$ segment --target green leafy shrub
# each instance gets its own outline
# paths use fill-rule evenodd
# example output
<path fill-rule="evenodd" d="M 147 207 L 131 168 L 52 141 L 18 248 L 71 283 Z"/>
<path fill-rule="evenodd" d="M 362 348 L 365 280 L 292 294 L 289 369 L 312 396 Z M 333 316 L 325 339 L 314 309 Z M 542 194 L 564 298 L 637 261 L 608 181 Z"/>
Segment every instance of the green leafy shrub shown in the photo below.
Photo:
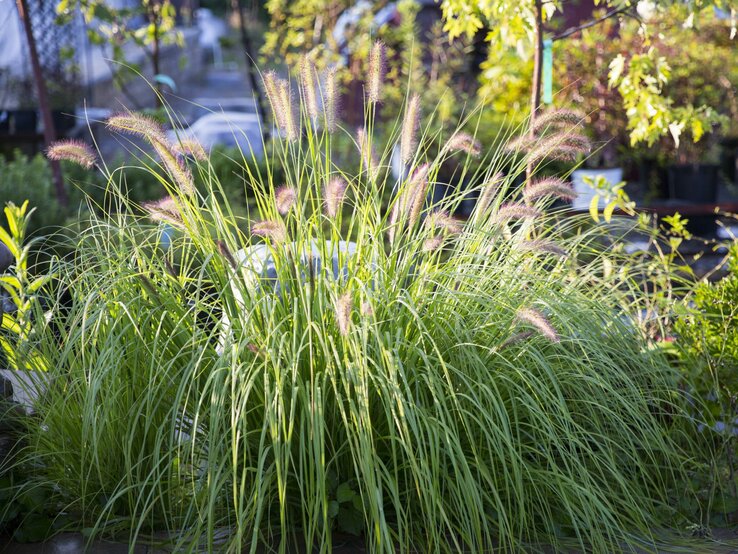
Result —
<path fill-rule="evenodd" d="M 713 401 L 713 416 L 729 420 L 738 415 L 736 404 L 738 397 L 738 244 L 734 243 L 731 247 L 728 259 L 729 273 L 726 277 L 716 282 L 703 281 L 696 285 L 692 295 L 688 298 L 690 303 L 685 312 L 676 322 L 675 327 L 679 343 L 688 356 L 688 364 L 693 375 L 700 387 L 700 394 Z"/>
<path fill-rule="evenodd" d="M 366 105 L 365 130 L 356 139 L 362 163 L 355 174 L 335 164 L 332 135 L 304 91 L 297 121 L 286 82 L 271 82 L 272 104 L 285 139 L 276 143 L 267 162 L 285 169 L 285 188 L 275 189 L 273 172 L 246 172 L 255 198 L 245 233 L 209 160 L 180 163 L 156 125 L 135 115 L 112 118 L 108 126 L 145 136 L 163 167 L 142 159 L 141 166 L 158 178 L 171 196 L 146 206 L 149 216 L 168 225 L 171 247 L 161 247 L 162 230 L 126 209 L 93 219 L 59 277 L 72 294 L 71 306 L 57 313 L 61 337 L 48 333 L 35 344 L 51 369 L 28 426 L 26 458 L 38 463 L 30 486 L 49 485 L 90 535 L 117 535 L 133 542 L 165 530 L 175 551 L 256 551 L 262 544 L 284 552 L 302 542 L 309 550 L 330 551 L 335 530 L 360 534 L 371 552 L 481 552 L 572 542 L 584 550 L 610 551 L 632 541 L 633 532 L 647 538 L 673 511 L 670 493 L 681 481 L 690 444 L 684 429 L 686 411 L 675 373 L 658 349 L 651 349 L 630 315 L 640 309 L 641 290 L 618 272 L 606 271 L 596 232 L 571 235 L 572 221 L 547 210 L 555 198 L 572 194 L 568 184 L 551 178 L 514 186 L 527 162 L 523 158 L 508 176 L 497 175 L 505 159 L 487 156 L 470 178 L 481 198 L 467 223 L 448 215 L 464 197 L 459 191 L 434 204 L 426 199 L 446 158 L 469 159 L 482 149 L 469 135 L 420 134 L 409 121 L 391 139 L 414 143 L 408 177 L 396 182 L 387 175 L 388 150 L 378 156 L 373 147 L 374 101 Z"/>

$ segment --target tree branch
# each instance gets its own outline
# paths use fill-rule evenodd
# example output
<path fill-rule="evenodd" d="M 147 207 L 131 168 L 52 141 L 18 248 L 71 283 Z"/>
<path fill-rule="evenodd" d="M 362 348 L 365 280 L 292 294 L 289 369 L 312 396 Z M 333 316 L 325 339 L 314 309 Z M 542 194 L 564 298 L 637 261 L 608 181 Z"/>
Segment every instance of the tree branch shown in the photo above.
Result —
<path fill-rule="evenodd" d="M 624 13 L 631 9 L 634 6 L 626 6 L 614 9 L 606 13 L 602 16 L 596 19 L 591 20 L 581 25 L 574 27 L 572 27 L 562 32 L 551 37 L 551 41 L 557 41 L 568 37 L 580 31 L 594 26 L 622 13 Z"/>

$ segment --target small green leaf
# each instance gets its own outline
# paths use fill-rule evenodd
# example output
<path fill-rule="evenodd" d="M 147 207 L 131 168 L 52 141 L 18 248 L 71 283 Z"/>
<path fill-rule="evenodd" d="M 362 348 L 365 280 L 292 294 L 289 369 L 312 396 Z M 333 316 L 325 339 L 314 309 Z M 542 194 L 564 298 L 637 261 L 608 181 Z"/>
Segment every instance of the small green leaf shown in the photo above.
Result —
<path fill-rule="evenodd" d="M 355 495 L 355 493 L 350 487 L 347 483 L 343 483 L 338 486 L 336 493 L 336 498 L 339 503 L 342 503 L 351 501 Z"/>
<path fill-rule="evenodd" d="M 589 211 L 590 215 L 595 222 L 599 223 L 599 195 L 595 195 L 590 202 Z"/>

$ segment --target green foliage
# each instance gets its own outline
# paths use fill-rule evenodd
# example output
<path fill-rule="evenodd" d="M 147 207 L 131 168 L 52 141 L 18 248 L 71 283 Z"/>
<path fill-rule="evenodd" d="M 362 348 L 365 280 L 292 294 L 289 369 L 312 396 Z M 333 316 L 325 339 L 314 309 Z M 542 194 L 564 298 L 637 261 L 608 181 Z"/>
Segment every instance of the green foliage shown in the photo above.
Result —
<path fill-rule="evenodd" d="M 172 198 L 167 205 L 149 206 L 151 215 L 173 227 L 171 248 L 161 248 L 162 229 L 124 209 L 94 219 L 59 278 L 72 295 L 72 306 L 54 315 L 63 336 L 45 335 L 36 343 L 49 359 L 49 384 L 29 420 L 25 459 L 39 466 L 29 486 L 54 486 L 55 495 L 93 536 L 115 534 L 131 542 L 166 529 L 174 551 L 256 551 L 262 545 L 285 551 L 303 541 L 307 549 L 330 553 L 335 530 L 360 534 L 373 553 L 517 550 L 544 543 L 556 549 L 572 543 L 582 550 L 613 551 L 639 533 L 648 538 L 672 511 L 670 493 L 682 478 L 690 445 L 684 401 L 677 387 L 677 376 L 660 351 L 650 348 L 632 316 L 641 308 L 642 292 L 622 272 L 606 272 L 599 232 L 571 234 L 576 223 L 551 211 L 552 196 L 526 196 L 514 183 L 527 164 L 489 155 L 467 177 L 482 198 L 467 223 L 449 217 L 465 196 L 460 190 L 437 202 L 425 202 L 447 159 L 458 159 L 463 180 L 473 152 L 468 139 L 451 141 L 441 132 L 421 132 L 409 176 L 395 182 L 385 168 L 400 131 L 392 132 L 381 155 L 372 153 L 375 104 L 366 107 L 361 167 L 350 174 L 334 155 L 334 135 L 315 127 L 302 106 L 303 134 L 271 145 L 264 173 L 245 160 L 248 187 L 256 194 L 246 233 L 210 162 L 186 162 L 204 187 L 193 191 L 181 166 L 172 175 L 143 157 L 141 167 L 157 176 Z M 269 275 L 243 249 L 259 247 L 274 263 Z M 290 194 L 276 194 L 273 167 L 283 167 Z M 514 167 L 505 178 L 492 178 L 503 165 Z M 340 240 L 353 240 L 355 252 L 340 247 Z"/>
<path fill-rule="evenodd" d="M 647 44 L 643 49 L 626 49 L 631 54 L 628 58 L 618 51 L 610 61 L 610 85 L 616 87 L 622 97 L 632 145 L 645 142 L 651 145 L 663 136 L 670 135 L 679 147 L 681 134 L 688 132 L 695 143 L 715 125 L 725 123 L 726 119 L 709 104 L 694 104 L 670 97 L 665 89 L 670 71 L 668 58 L 680 63 L 681 57 L 678 52 L 661 52 Z M 525 61 L 529 59 L 534 47 L 534 39 L 539 13 L 543 32 L 550 28 L 554 14 L 564 11 L 564 2 L 541 2 L 537 0 L 516 1 L 472 2 L 468 0 L 445 0 L 442 4 L 446 30 L 451 38 L 462 35 L 472 36 L 482 29 L 489 29 L 488 38 L 492 51 L 491 60 L 515 50 Z M 638 30 L 630 33 L 632 41 L 636 32 L 649 36 L 652 31 L 658 41 L 665 29 L 659 24 L 668 18 L 689 27 L 702 13 L 712 14 L 713 7 L 736 10 L 735 0 L 720 0 L 716 2 L 702 1 L 685 3 L 665 1 L 655 3 L 654 10 L 660 16 L 655 18 L 638 18 L 638 24 L 629 23 Z M 638 3 L 627 0 L 602 0 L 594 4 L 608 10 L 591 20 L 600 23 L 620 14 L 634 14 Z M 571 81 L 583 80 L 585 89 L 601 79 L 601 74 L 590 80 L 590 73 L 603 64 L 600 58 L 581 73 L 573 75 Z M 713 58 L 715 64 L 730 59 L 730 52 L 722 52 L 723 56 Z M 735 19 L 731 31 L 724 29 L 725 37 L 734 34 Z M 597 50 L 607 49 L 607 40 Z M 576 52 L 576 45 L 558 47 L 571 48 Z"/>
<path fill-rule="evenodd" d="M 87 23 L 98 22 L 93 25 L 86 25 L 86 31 L 90 42 L 97 45 L 104 44 L 110 48 L 112 61 L 117 62 L 113 72 L 118 80 L 139 74 L 143 69 L 126 58 L 124 48 L 128 43 L 142 48 L 151 64 L 156 77 L 159 70 L 161 48 L 166 45 L 176 44 L 182 47 L 183 39 L 181 33 L 174 31 L 176 20 L 176 8 L 170 0 L 143 0 L 139 3 L 129 4 L 125 7 L 113 7 L 110 3 L 99 0 L 60 0 L 56 6 L 56 12 L 60 23 L 68 23 L 80 9 Z M 142 17 L 146 24 L 137 25 Z M 157 94 L 157 105 L 162 105 Z"/>
<path fill-rule="evenodd" d="M 16 309 L 11 313 L 0 311 L 0 347 L 8 368 L 35 371 L 43 371 L 47 369 L 46 361 L 33 346 L 38 334 L 44 330 L 47 320 L 44 310 L 43 293 L 53 275 L 49 273 L 36 277 L 30 274 L 28 266 L 32 243 L 26 240 L 28 224 L 33 210 L 28 211 L 28 200 L 19 207 L 10 202 L 4 209 L 9 232 L 0 227 L 0 240 L 5 246 L 14 258 L 12 273 L 0 276 L 0 285 Z"/>
<path fill-rule="evenodd" d="M 728 420 L 737 415 L 736 402 L 738 395 L 738 244 L 733 243 L 728 258 L 728 276 L 716 282 L 701 282 L 695 287 L 694 292 L 689 298 L 690 303 L 676 323 L 675 328 L 679 344 L 688 356 L 687 369 L 699 384 L 699 391 L 704 397 L 712 400 L 714 415 Z"/>
<path fill-rule="evenodd" d="M 35 210 L 28 224 L 27 233 L 31 235 L 42 227 L 56 227 L 64 223 L 67 215 L 56 201 L 48 162 L 41 156 L 37 156 L 31 159 L 17 151 L 12 161 L 0 156 L 0 197 L 5 203 L 10 202 L 20 205 L 27 201 Z"/>
<path fill-rule="evenodd" d="M 556 61 L 554 65 L 554 89 L 558 91 L 555 100 L 555 104 L 575 109 L 584 115 L 583 129 L 592 140 L 594 150 L 584 163 L 597 168 L 619 166 L 622 159 L 623 150 L 628 144 L 628 118 L 619 92 L 610 86 L 608 80 L 608 67 L 612 59 L 627 47 L 622 46 L 625 39 L 615 37 L 620 30 L 617 19 L 611 18 L 554 44 L 553 56 Z M 596 12 L 596 16 L 603 13 Z"/>

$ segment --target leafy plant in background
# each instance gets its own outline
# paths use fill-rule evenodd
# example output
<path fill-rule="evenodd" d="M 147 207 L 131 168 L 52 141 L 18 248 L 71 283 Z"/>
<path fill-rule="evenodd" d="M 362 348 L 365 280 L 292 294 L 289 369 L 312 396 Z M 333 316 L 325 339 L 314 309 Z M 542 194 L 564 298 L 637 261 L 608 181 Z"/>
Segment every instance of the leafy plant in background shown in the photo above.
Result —
<path fill-rule="evenodd" d="M 35 402 L 36 415 L 28 420 L 26 460 L 38 464 L 29 487 L 53 484 L 56 497 L 92 536 L 113 535 L 134 542 L 164 529 L 175 551 L 257 551 L 261 544 L 284 552 L 302 540 L 308 549 L 330 552 L 336 528 L 359 533 L 372 552 L 448 552 L 512 549 L 543 543 L 607 551 L 632 541 L 635 532 L 648 540 L 671 507 L 670 492 L 680 485 L 691 444 L 676 375 L 659 350 L 651 349 L 632 318 L 643 298 L 638 286 L 619 272 L 606 272 L 598 233 L 569 234 L 576 223 L 547 210 L 555 199 L 572 195 L 569 185 L 551 177 L 514 185 L 530 160 L 521 159 L 508 176 L 498 173 L 507 160 L 484 154 L 472 135 L 421 131 L 407 117 L 381 153 L 375 149 L 373 128 L 383 85 L 379 73 L 371 73 L 363 129 L 355 139 L 362 164 L 354 174 L 335 164 L 330 114 L 320 113 L 302 81 L 298 107 L 291 102 L 289 83 L 268 75 L 266 87 L 284 139 L 273 144 L 266 163 L 285 167 L 285 183 L 274 182 L 272 172 L 248 171 L 248 184 L 256 194 L 247 232 L 243 232 L 213 168 L 193 144 L 170 144 L 156 122 L 136 114 L 115 116 L 108 127 L 144 138 L 157 157 L 143 157 L 140 165 L 160 180 L 168 196 L 144 206 L 154 226 L 125 209 L 94 220 L 59 279 L 73 296 L 71 308 L 55 315 L 63 336 L 45 335 L 38 345 L 49 358 L 49 387 Z M 445 158 L 487 159 L 469 178 L 481 197 L 468 223 L 448 215 L 464 197 L 459 191 L 437 202 L 427 199 Z M 411 144 L 408 175 L 395 181 L 386 170 L 393 143 Z M 161 248 L 162 223 L 175 230 L 169 247 Z M 204 189 L 195 188 L 194 174 L 203 179 Z"/>
<path fill-rule="evenodd" d="M 468 0 L 445 0 L 442 4 L 448 33 L 452 38 L 465 34 L 471 36 L 483 29 L 489 29 L 488 38 L 492 48 L 505 49 L 514 48 L 525 56 L 533 58 L 533 66 L 530 109 L 534 120 L 541 103 L 543 40 L 547 38 L 554 42 L 566 39 L 579 30 L 596 25 L 615 17 L 638 17 L 640 29 L 648 33 L 650 23 L 636 13 L 647 5 L 627 0 L 603 0 L 597 4 L 607 10 L 602 15 L 596 16 L 575 28 L 559 31 L 550 28 L 554 16 L 564 10 L 563 2 L 545 2 L 541 0 L 527 0 L 523 2 L 510 2 L 505 0 L 483 3 L 472 2 Z M 667 75 L 667 60 L 651 49 L 646 49 L 632 57 L 627 64 L 624 55 L 613 59 L 611 81 L 621 92 L 628 115 L 632 142 L 650 141 L 652 136 L 661 136 L 668 132 L 678 138 L 678 130 L 689 123 L 699 121 L 704 124 L 711 120 L 712 112 L 705 108 L 674 105 L 671 100 L 662 96 L 662 86 Z M 730 34 L 735 34 L 736 8 L 735 0 L 717 0 L 706 2 L 682 2 L 662 1 L 648 4 L 655 11 L 668 10 L 671 17 L 677 17 L 686 23 L 691 22 L 708 12 L 712 16 L 714 6 L 733 13 Z M 644 115 L 650 122 L 646 130 L 641 120 Z M 647 109 L 652 104 L 656 113 Z"/>
<path fill-rule="evenodd" d="M 418 19 L 420 5 L 413 0 L 402 0 L 389 6 L 360 3 L 356 5 L 333 3 L 328 6 L 320 0 L 312 2 L 293 2 L 281 0 L 268 3 L 267 8 L 270 15 L 270 28 L 261 51 L 266 61 L 280 63 L 284 60 L 294 71 L 299 71 L 302 58 L 306 57 L 319 69 L 334 68 L 340 84 L 346 92 L 346 101 L 351 104 L 344 107 L 343 115 L 351 125 L 361 124 L 361 86 L 367 79 L 369 52 L 375 39 L 381 39 L 386 45 L 385 68 L 385 92 L 382 103 L 382 110 L 391 116 L 398 111 L 403 103 L 406 83 L 410 80 L 414 83 L 426 111 L 437 111 L 436 123 L 453 126 L 465 108 L 465 103 L 476 87 L 473 75 L 469 74 L 468 59 L 471 48 L 469 41 L 463 39 L 450 41 L 442 29 L 440 20 L 426 29 L 427 25 Z M 343 30 L 342 44 L 336 44 L 333 34 L 339 15 L 354 11 L 353 22 Z M 379 12 L 394 9 L 395 13 L 390 22 L 377 25 L 375 19 Z"/>
<path fill-rule="evenodd" d="M 728 275 L 716 282 L 700 281 L 684 303 L 675 322 L 676 352 L 680 357 L 680 365 L 696 388 L 696 392 L 705 400 L 709 413 L 705 418 L 717 431 L 722 440 L 720 445 L 721 455 L 719 459 L 722 482 L 720 494 L 714 504 L 713 509 L 719 512 L 725 524 L 736 523 L 738 514 L 738 461 L 736 457 L 736 436 L 735 431 L 738 426 L 738 243 L 733 241 L 727 256 Z"/>
<path fill-rule="evenodd" d="M 628 49 L 627 40 L 618 36 L 620 26 L 615 18 L 610 18 L 595 26 L 585 29 L 556 44 L 553 54 L 555 60 L 553 80 L 557 91 L 556 103 L 576 110 L 584 114 L 583 131 L 592 139 L 593 151 L 584 162 L 587 166 L 598 168 L 620 167 L 624 148 L 628 143 L 628 118 L 618 91 L 609 85 L 608 68 L 613 58 Z"/>
<path fill-rule="evenodd" d="M 43 332 L 47 320 L 45 316 L 42 294 L 54 274 L 49 273 L 34 277 L 29 273 L 28 264 L 32 243 L 26 240 L 26 233 L 32 210 L 28 212 L 28 200 L 20 206 L 9 203 L 4 209 L 9 232 L 0 227 L 0 240 L 14 258 L 13 273 L 0 276 L 0 285 L 14 308 L 11 313 L 2 308 L 2 319 L 0 325 L 0 346 L 4 358 L 9 368 L 41 372 L 48 369 L 45 358 L 33 346 L 37 333 Z"/>
<path fill-rule="evenodd" d="M 91 44 L 108 46 L 111 50 L 110 58 L 117 64 L 112 69 L 113 76 L 124 92 L 126 79 L 141 73 L 143 69 L 126 58 L 125 49 L 126 44 L 133 44 L 141 48 L 150 63 L 156 88 L 155 102 L 158 107 L 162 107 L 160 93 L 165 83 L 171 82 L 171 78 L 161 73 L 161 53 L 164 46 L 175 44 L 182 46 L 183 40 L 181 33 L 175 31 L 176 17 L 176 7 L 168 0 L 143 0 L 139 3 L 130 4 L 125 7 L 113 7 L 109 3 L 98 0 L 60 0 L 55 8 L 61 23 L 68 23 L 77 10 L 81 10 L 87 24 L 96 21 L 97 25 L 85 27 Z M 145 21 L 145 25 L 137 26 L 138 22 L 141 18 Z"/>
<path fill-rule="evenodd" d="M 630 122 L 632 142 L 657 143 L 662 154 L 683 163 L 695 163 L 708 161 L 714 148 L 719 131 L 729 131 L 729 125 L 738 113 L 735 88 L 738 84 L 738 71 L 724 62 L 733 56 L 735 45 L 728 35 L 726 23 L 712 18 L 700 22 L 697 28 L 686 28 L 671 17 L 671 12 L 653 15 L 650 22 L 662 32 L 642 36 L 634 25 L 624 27 L 621 32 L 622 40 L 636 52 L 628 66 L 622 56 L 614 58 L 611 69 L 611 82 L 618 87 L 628 109 L 632 111 Z"/>

